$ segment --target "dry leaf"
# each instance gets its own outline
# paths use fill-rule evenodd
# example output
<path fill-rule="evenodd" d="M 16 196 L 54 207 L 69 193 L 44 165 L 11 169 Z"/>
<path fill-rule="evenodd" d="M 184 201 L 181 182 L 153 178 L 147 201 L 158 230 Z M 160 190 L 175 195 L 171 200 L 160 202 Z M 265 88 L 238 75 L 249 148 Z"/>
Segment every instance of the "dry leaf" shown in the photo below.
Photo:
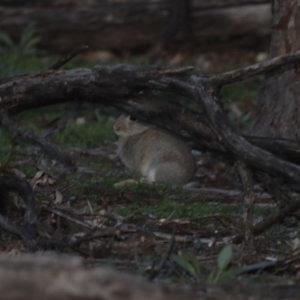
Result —
<path fill-rule="evenodd" d="M 20 209 L 19 198 L 19 196 L 18 195 L 14 195 L 13 198 L 13 204 L 19 209 Z"/>
<path fill-rule="evenodd" d="M 87 203 L 91 214 L 94 214 L 94 211 L 89 201 L 87 199 Z"/>
<path fill-rule="evenodd" d="M 85 124 L 86 120 L 85 122 L 85 117 L 78 117 L 75 121 L 75 122 L 77 125 L 81 125 Z"/>
<path fill-rule="evenodd" d="M 63 195 L 57 190 L 55 190 L 55 195 L 56 193 L 55 197 L 56 197 L 54 201 L 54 204 L 61 204 L 61 203 L 63 199 Z"/>
<path fill-rule="evenodd" d="M 48 181 L 49 185 L 51 185 L 55 183 L 57 181 L 51 177 L 49 177 Z"/>
<path fill-rule="evenodd" d="M 300 240 L 298 237 L 290 241 L 285 242 L 291 247 L 291 248 L 293 252 L 294 252 L 300 249 Z"/>
<path fill-rule="evenodd" d="M 41 178 L 44 172 L 45 171 L 38 171 L 30 182 L 30 184 L 33 188 L 37 185 L 38 181 L 37 183 L 38 179 L 39 179 Z M 39 182 L 41 182 L 40 180 Z"/>
<path fill-rule="evenodd" d="M 26 178 L 26 175 L 17 169 L 14 168 L 11 170 L 15 173 L 14 174 L 22 178 Z"/>
<path fill-rule="evenodd" d="M 47 182 L 49 177 L 48 174 L 45 173 L 43 176 L 43 183 L 45 186 Z"/>
<path fill-rule="evenodd" d="M 114 187 L 118 187 L 117 188 L 131 185 L 132 184 L 137 183 L 138 181 L 134 179 L 126 179 L 128 180 L 124 180 L 114 184 Z"/>

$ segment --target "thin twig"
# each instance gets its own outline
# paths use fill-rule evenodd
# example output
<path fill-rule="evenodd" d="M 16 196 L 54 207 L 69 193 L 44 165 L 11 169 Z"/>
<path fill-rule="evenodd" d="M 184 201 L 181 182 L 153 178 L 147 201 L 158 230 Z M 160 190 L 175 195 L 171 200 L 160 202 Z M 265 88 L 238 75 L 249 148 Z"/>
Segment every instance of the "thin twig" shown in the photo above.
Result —
<path fill-rule="evenodd" d="M 78 238 L 75 237 L 73 241 L 70 242 L 72 246 L 77 246 L 81 244 L 83 242 L 89 241 L 100 237 L 115 236 L 119 236 L 121 232 L 119 229 L 113 228 L 106 228 L 104 229 L 100 229 L 90 232 L 89 232 Z"/>
<path fill-rule="evenodd" d="M 234 83 L 235 82 L 244 80 L 257 75 L 262 74 L 293 62 L 295 62 L 300 59 L 300 51 L 289 54 L 282 55 L 266 61 L 259 63 L 243 68 L 223 73 L 216 75 L 211 76 L 207 81 L 220 87 L 226 84 Z"/>
<path fill-rule="evenodd" d="M 242 180 L 244 191 L 243 211 L 244 227 L 245 241 L 246 245 L 250 248 L 254 247 L 253 224 L 253 207 L 255 199 L 255 195 L 253 189 L 254 184 L 253 180 L 253 176 L 252 172 L 248 166 L 241 162 L 238 162 L 238 168 L 240 176 Z"/>
<path fill-rule="evenodd" d="M 172 237 L 169 244 L 168 248 L 165 254 L 157 268 L 152 271 L 149 277 L 150 280 L 152 280 L 156 278 L 156 277 L 160 272 L 166 263 L 167 261 L 170 257 L 172 253 L 175 243 L 175 231 L 173 228 Z"/>
<path fill-rule="evenodd" d="M 41 138 L 30 132 L 23 129 L 13 122 L 8 115 L 7 111 L 3 109 L 0 109 L 0 122 L 4 128 L 5 128 L 10 132 L 15 135 L 40 145 L 43 149 L 46 152 L 53 157 L 53 156 L 56 158 L 65 165 L 69 166 L 70 168 L 74 168 L 75 164 L 75 161 L 70 155 L 63 151 L 57 146 L 52 144 L 46 140 Z"/>
<path fill-rule="evenodd" d="M 15 224 L 0 214 L 0 226 L 12 233 L 17 234 L 22 237 L 23 240 L 28 248 L 33 249 L 35 244 L 32 240 L 37 235 L 36 226 L 38 223 L 38 216 L 35 199 L 35 195 L 33 190 L 29 183 L 25 179 L 18 177 L 14 175 L 6 175 L 0 177 L 0 190 L 3 192 L 7 191 L 11 191 L 18 192 L 25 202 L 26 204 L 26 208 L 24 216 L 24 225 L 20 226 Z M 1 199 L 2 201 L 5 199 Z"/>
<path fill-rule="evenodd" d="M 77 218 L 68 214 L 67 213 L 60 210 L 54 209 L 47 206 L 42 206 L 41 209 L 45 210 L 52 213 L 56 215 L 64 218 L 79 225 L 83 226 L 90 229 L 92 229 L 95 227 L 92 225 L 87 223 L 87 222 L 80 220 Z"/>
<path fill-rule="evenodd" d="M 159 232 L 153 232 L 152 234 L 156 237 L 168 240 L 170 240 L 174 239 L 176 243 L 177 242 L 181 242 L 185 243 L 188 242 L 192 242 L 194 238 L 195 237 L 190 235 L 188 236 L 182 236 L 170 234 Z"/>
<path fill-rule="evenodd" d="M 12 155 L 14 144 L 13 142 L 9 150 L 8 157 L 4 165 L 2 166 L 1 166 L 0 170 L 0 174 L 2 174 L 4 170 L 5 170 L 9 163 Z"/>
<path fill-rule="evenodd" d="M 137 250 L 136 243 L 134 243 L 134 260 L 136 265 L 139 271 L 140 269 L 141 271 L 141 266 L 138 255 Z"/>
<path fill-rule="evenodd" d="M 50 70 L 57 70 L 59 69 L 73 58 L 83 51 L 84 49 L 85 51 L 88 47 L 87 45 L 81 44 L 79 46 L 69 52 L 64 56 L 61 58 L 51 66 L 47 69 Z"/>

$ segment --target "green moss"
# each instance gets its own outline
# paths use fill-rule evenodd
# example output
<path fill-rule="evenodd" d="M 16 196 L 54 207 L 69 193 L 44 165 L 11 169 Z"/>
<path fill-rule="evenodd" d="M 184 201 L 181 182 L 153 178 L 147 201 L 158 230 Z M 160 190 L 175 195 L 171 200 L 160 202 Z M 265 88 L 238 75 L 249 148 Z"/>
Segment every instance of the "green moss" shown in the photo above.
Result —
<path fill-rule="evenodd" d="M 92 147 L 96 147 L 100 145 L 103 145 L 104 141 L 116 139 L 112 129 L 113 121 L 112 119 L 108 119 L 105 121 L 100 123 L 94 121 L 90 121 L 80 125 L 76 124 L 76 122 L 72 121 L 69 122 L 64 130 L 53 135 L 50 140 L 53 143 L 60 145 L 70 146 L 84 148 Z"/>
<path fill-rule="evenodd" d="M 2 129 L 0 129 L 0 142 L 1 146 L 0 151 L 0 161 L 1 165 L 5 164 L 9 158 L 12 145 L 12 140 L 13 140 L 11 135 L 7 133 Z"/>
<path fill-rule="evenodd" d="M 241 210 L 241 205 L 231 205 L 230 207 L 221 204 L 217 206 L 207 203 L 201 201 L 193 203 L 183 203 L 169 199 L 167 196 L 158 203 L 159 204 L 148 206 L 143 206 L 143 199 L 139 200 L 142 202 L 138 202 L 125 206 L 127 207 L 117 208 L 115 212 L 121 215 L 125 216 L 129 214 L 136 213 L 145 213 L 152 214 L 159 218 L 164 218 L 168 217 L 172 214 L 172 218 L 193 217 L 210 214 L 216 214 L 220 213 L 225 214 L 240 212 Z"/>
<path fill-rule="evenodd" d="M 58 60 L 61 56 L 46 56 L 42 57 L 32 56 L 23 56 L 21 57 L 14 54 L 6 53 L 0 55 L 0 77 L 2 77 L 32 72 L 37 72 L 46 70 Z M 78 59 L 74 59 L 60 69 L 64 70 L 68 70 L 76 68 L 93 68 L 96 62 L 89 62 Z M 105 61 L 101 61 L 101 64 L 105 64 Z"/>
<path fill-rule="evenodd" d="M 113 129 L 114 118 L 103 115 L 85 120 L 83 124 L 78 124 L 75 117 L 71 116 L 65 121 L 67 123 L 60 126 L 64 128 L 57 129 L 49 127 L 54 133 L 49 140 L 51 142 L 60 146 L 75 147 L 87 148 L 88 147 L 96 147 L 104 143 L 109 140 L 110 141 L 116 139 Z M 38 135 L 42 134 L 49 129 L 47 128 L 41 128 L 40 123 L 50 123 L 57 118 L 59 123 L 64 121 L 62 116 L 65 111 L 64 105 L 58 105 L 53 107 L 41 108 L 24 112 L 15 116 L 14 119 L 19 125 Z M 85 113 L 87 114 L 95 107 L 91 105 L 91 108 L 86 108 Z"/>
<path fill-rule="evenodd" d="M 45 70 L 51 66 L 53 59 L 54 58 L 48 57 L 43 57 L 45 58 L 30 56 L 18 57 L 17 55 L 11 54 L 2 54 L 0 57 L 0 77 L 2 77 L 19 74 L 37 71 L 40 71 Z"/>
<path fill-rule="evenodd" d="M 236 102 L 243 102 L 251 100 L 254 100 L 257 94 L 260 84 L 260 82 L 256 81 L 251 81 L 247 82 L 239 82 L 232 84 L 224 86 L 221 91 L 220 94 L 221 99 L 226 100 L 224 101 L 228 100 Z"/>
<path fill-rule="evenodd" d="M 18 238 L 6 232 L 1 232 L 0 235 L 0 241 L 3 243 L 11 242 L 16 240 Z"/>
<path fill-rule="evenodd" d="M 26 165 L 22 165 L 24 166 L 20 166 L 19 165 L 18 170 L 21 172 L 25 174 L 27 178 L 33 178 L 34 176 L 37 172 L 37 168 L 34 166 Z"/>

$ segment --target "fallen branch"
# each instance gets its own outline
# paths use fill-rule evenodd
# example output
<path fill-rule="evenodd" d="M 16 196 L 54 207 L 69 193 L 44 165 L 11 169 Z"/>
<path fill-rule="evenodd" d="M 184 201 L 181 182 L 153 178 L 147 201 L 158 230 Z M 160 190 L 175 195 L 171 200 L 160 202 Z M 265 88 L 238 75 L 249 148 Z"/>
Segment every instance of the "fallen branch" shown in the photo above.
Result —
<path fill-rule="evenodd" d="M 19 137 L 40 145 L 44 151 L 54 158 L 58 159 L 62 163 L 66 166 L 70 168 L 74 169 L 76 161 L 68 154 L 64 152 L 57 146 L 52 144 L 45 139 L 41 138 L 30 132 L 20 127 L 11 120 L 8 115 L 6 110 L 0 108 L 0 124 L 11 133 L 16 137 Z"/>
<path fill-rule="evenodd" d="M 47 206 L 42 206 L 41 209 L 52 213 L 69 221 L 81 226 L 85 228 L 92 229 L 94 228 L 94 226 L 88 223 L 83 220 L 81 220 L 78 216 L 74 216 L 69 213 L 65 212 L 61 210 L 51 208 Z"/>
<path fill-rule="evenodd" d="M 36 203 L 34 197 L 34 192 L 32 188 L 28 182 L 24 179 L 18 177 L 14 175 L 8 175 L 4 176 L 0 176 L 0 188 L 1 194 L 3 197 L 3 193 L 11 191 L 18 192 L 25 202 L 26 204 L 26 208 L 24 216 L 24 225 L 18 225 L 8 219 L 0 214 L 0 226 L 4 229 L 12 233 L 20 236 L 23 240 L 25 244 L 28 248 L 32 250 L 35 246 L 35 242 L 33 240 L 37 235 L 38 214 L 37 213 Z M 10 200 L 2 197 L 1 201 L 8 201 Z"/>
<path fill-rule="evenodd" d="M 243 282 L 235 281 L 225 284 L 217 284 L 201 283 L 190 285 L 176 286 L 172 285 L 152 283 L 138 277 L 127 274 L 121 273 L 105 267 L 91 268 L 86 268 L 80 259 L 73 257 L 49 255 L 48 256 L 26 255 L 21 255 L 16 257 L 0 256 L 0 291 L 2 299 L 42 299 L 46 300 L 54 299 L 58 300 L 67 299 L 87 299 L 120 300 L 126 299 L 135 300 L 153 300 L 206 299 L 217 300 L 246 299 L 259 300 L 275 299 L 273 300 L 295 299 L 300 292 L 300 285 L 296 284 L 254 284 Z"/>
<path fill-rule="evenodd" d="M 244 228 L 245 242 L 248 247 L 253 248 L 254 248 L 253 222 L 253 207 L 255 199 L 253 174 L 252 170 L 242 163 L 238 161 L 238 166 L 240 177 L 241 177 L 244 190 L 243 209 Z"/>

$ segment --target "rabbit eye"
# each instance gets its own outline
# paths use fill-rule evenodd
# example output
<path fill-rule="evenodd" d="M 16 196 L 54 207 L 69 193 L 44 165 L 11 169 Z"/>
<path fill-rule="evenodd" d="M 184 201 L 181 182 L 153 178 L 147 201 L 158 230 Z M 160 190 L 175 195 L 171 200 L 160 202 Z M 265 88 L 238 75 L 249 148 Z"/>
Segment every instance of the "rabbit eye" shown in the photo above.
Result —
<path fill-rule="evenodd" d="M 132 116 L 130 116 L 130 120 L 132 121 L 136 121 L 138 119 Z"/>

